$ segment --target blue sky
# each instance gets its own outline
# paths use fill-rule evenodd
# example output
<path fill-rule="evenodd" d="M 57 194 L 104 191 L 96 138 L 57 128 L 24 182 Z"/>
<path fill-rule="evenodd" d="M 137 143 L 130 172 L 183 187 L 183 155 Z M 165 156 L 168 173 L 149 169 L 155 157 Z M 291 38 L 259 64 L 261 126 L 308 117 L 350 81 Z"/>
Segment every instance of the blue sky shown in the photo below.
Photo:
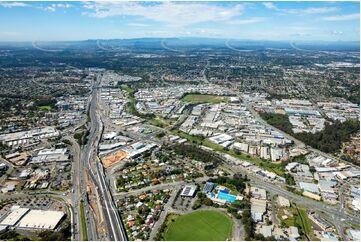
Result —
<path fill-rule="evenodd" d="M 358 2 L 257 2 L 253 1 L 245 2 L 179 2 L 106 2 L 102 1 L 92 2 L 28 2 L 14 1 L 8 2 L 0 1 L 0 41 L 42 41 L 100 39 L 150 37 L 207 37 L 241 39 L 270 40 L 326 40 L 358 41 L 360 34 L 360 6 Z"/>

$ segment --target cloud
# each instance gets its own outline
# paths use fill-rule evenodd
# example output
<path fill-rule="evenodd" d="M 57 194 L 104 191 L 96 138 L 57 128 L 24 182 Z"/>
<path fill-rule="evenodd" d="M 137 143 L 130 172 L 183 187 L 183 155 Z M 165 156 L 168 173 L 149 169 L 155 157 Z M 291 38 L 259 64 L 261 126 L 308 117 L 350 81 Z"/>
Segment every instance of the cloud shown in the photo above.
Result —
<path fill-rule="evenodd" d="M 59 3 L 55 4 L 51 4 L 47 6 L 44 6 L 38 7 L 39 9 L 50 12 L 54 12 L 58 9 L 66 9 L 71 7 L 71 5 L 70 4 L 66 4 Z"/>
<path fill-rule="evenodd" d="M 0 32 L 0 36 L 3 37 L 12 37 L 19 36 L 22 34 L 18 32 Z"/>
<path fill-rule="evenodd" d="M 336 7 L 314 7 L 314 8 L 296 9 L 289 9 L 285 11 L 292 14 L 298 14 L 302 15 L 307 14 L 320 14 L 334 12 L 340 10 Z"/>
<path fill-rule="evenodd" d="M 279 10 L 275 5 L 274 3 L 270 2 L 266 2 L 262 4 L 264 5 L 264 6 L 269 9 L 274 10 Z"/>
<path fill-rule="evenodd" d="M 99 18 L 103 18 L 115 16 L 132 16 L 141 17 L 146 19 L 164 23 L 175 26 L 184 26 L 211 21 L 227 21 L 242 14 L 244 10 L 244 4 L 237 4 L 231 7 L 224 7 L 207 4 L 190 2 L 192 3 L 172 2 L 153 3 L 125 2 L 92 2 L 90 3 L 85 3 L 83 15 Z"/>
<path fill-rule="evenodd" d="M 270 2 L 266 2 L 262 4 L 268 9 L 284 13 L 300 15 L 317 14 L 321 14 L 333 12 L 340 10 L 336 7 L 314 7 L 299 9 L 294 9 L 278 8 L 274 3 Z"/>
<path fill-rule="evenodd" d="M 0 2 L 0 6 L 7 8 L 18 7 L 24 7 L 28 6 L 27 4 L 20 2 Z"/>
<path fill-rule="evenodd" d="M 133 27 L 149 27 L 150 25 L 149 24 L 139 23 L 129 23 L 126 25 Z"/>
<path fill-rule="evenodd" d="M 322 18 L 322 20 L 327 21 L 341 21 L 356 20 L 360 18 L 360 14 L 354 13 L 356 14 L 340 15 L 329 16 Z"/>
<path fill-rule="evenodd" d="M 332 36 L 341 36 L 345 33 L 342 31 L 333 30 L 329 32 Z"/>
<path fill-rule="evenodd" d="M 266 18 L 260 17 L 252 17 L 254 18 L 242 19 L 236 20 L 232 20 L 227 22 L 228 24 L 239 25 L 243 25 L 256 23 L 263 22 L 267 19 Z"/>

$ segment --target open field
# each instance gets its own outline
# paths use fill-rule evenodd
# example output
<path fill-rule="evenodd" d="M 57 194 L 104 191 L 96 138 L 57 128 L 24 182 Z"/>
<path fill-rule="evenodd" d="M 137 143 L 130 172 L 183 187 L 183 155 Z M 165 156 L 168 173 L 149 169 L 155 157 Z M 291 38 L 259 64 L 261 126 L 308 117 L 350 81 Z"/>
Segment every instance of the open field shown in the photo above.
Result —
<path fill-rule="evenodd" d="M 307 215 L 307 211 L 303 208 L 292 207 L 288 208 L 279 208 L 277 215 L 280 220 L 281 220 L 281 224 L 286 227 L 294 226 L 298 227 L 298 228 L 303 236 L 307 236 L 312 240 L 316 239 L 313 233 L 312 226 L 310 221 Z M 285 213 L 286 209 L 287 210 L 289 215 L 287 219 L 282 219 L 282 216 L 286 214 Z M 302 238 L 306 241 L 306 237 Z"/>
<path fill-rule="evenodd" d="M 214 104 L 228 101 L 228 98 L 224 96 L 211 95 L 203 94 L 186 94 L 182 99 L 183 101 L 193 103 L 210 103 Z"/>
<path fill-rule="evenodd" d="M 306 209 L 302 209 L 298 208 L 297 210 L 299 219 L 298 223 L 301 224 L 302 228 L 302 229 L 306 235 L 308 235 L 309 238 L 311 238 L 311 240 L 315 240 L 312 237 L 313 232 L 310 221 L 309 221 L 307 213 L 305 210 Z"/>
<path fill-rule="evenodd" d="M 122 150 L 118 150 L 120 151 L 116 151 L 116 152 L 106 156 L 103 158 L 101 160 L 103 164 L 104 168 L 108 168 L 113 165 L 122 160 L 128 156 L 127 152 L 126 152 Z"/>
<path fill-rule="evenodd" d="M 213 241 L 221 241 L 230 240 L 231 238 L 233 222 L 232 219 L 225 214 L 221 212 L 213 211 L 198 211 L 192 213 L 175 217 L 169 217 L 170 221 L 166 221 L 169 223 L 168 228 L 165 232 L 164 239 L 167 241 L 177 241 L 182 240 L 187 241 L 191 240 L 200 241 L 206 241 L 204 240 Z"/>
<path fill-rule="evenodd" d="M 164 128 L 168 128 L 171 124 L 172 123 L 168 120 L 163 119 L 160 117 L 155 117 L 149 120 L 150 124 L 158 127 Z"/>

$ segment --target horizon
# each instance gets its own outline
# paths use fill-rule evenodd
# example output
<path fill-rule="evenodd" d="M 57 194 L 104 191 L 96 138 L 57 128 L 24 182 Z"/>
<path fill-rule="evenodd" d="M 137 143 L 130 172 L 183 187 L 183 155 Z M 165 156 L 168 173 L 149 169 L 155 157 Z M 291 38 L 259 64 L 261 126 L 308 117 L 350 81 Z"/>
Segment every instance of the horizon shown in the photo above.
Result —
<path fill-rule="evenodd" d="M 188 36 L 184 37 L 182 36 L 172 37 L 159 37 L 155 36 L 153 37 L 145 37 L 123 38 L 119 38 L 97 39 L 84 39 L 62 40 L 36 40 L 30 41 L 32 40 L 18 41 L 0 41 L 0 43 L 30 43 L 28 44 L 35 43 L 44 43 L 67 42 L 75 42 L 98 41 L 113 41 L 134 40 L 145 39 L 164 40 L 170 40 L 172 39 L 177 40 L 181 40 L 202 39 L 226 41 L 227 40 L 237 41 L 264 42 L 288 42 L 311 43 L 317 43 L 315 42 L 322 43 L 320 42 L 329 43 L 357 43 L 361 44 L 359 40 L 302 40 L 304 39 L 296 40 L 282 39 L 278 40 L 260 39 L 239 39 L 233 38 L 211 37 Z"/>
<path fill-rule="evenodd" d="M 70 1 L 36 2 L 11 1 L 7 2 L 0 2 L 0 42 L 56 42 L 96 40 L 130 39 L 149 38 L 204 38 L 242 40 L 261 41 L 308 41 L 349 42 L 360 41 L 360 2 L 282 2 L 270 1 L 260 2 L 248 1 L 230 2 L 216 1 L 206 2 L 202 1 L 182 2 L 147 1 L 141 2 L 128 1 L 116 2 L 96 2 Z"/>

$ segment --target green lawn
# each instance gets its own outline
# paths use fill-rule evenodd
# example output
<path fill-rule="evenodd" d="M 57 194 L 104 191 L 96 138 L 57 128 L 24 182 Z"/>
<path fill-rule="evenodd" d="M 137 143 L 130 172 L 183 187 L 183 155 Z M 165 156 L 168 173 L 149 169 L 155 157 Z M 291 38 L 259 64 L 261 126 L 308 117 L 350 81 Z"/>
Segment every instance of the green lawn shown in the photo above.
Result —
<path fill-rule="evenodd" d="M 312 233 L 312 227 L 310 222 L 308 218 L 307 211 L 306 213 L 305 209 L 298 208 L 297 210 L 298 214 L 298 224 L 301 224 L 303 230 L 309 237 L 310 235 L 312 240 L 313 231 Z"/>
<path fill-rule="evenodd" d="M 214 104 L 228 101 L 228 98 L 224 96 L 213 95 L 203 94 L 186 94 L 182 99 L 183 101 L 193 103 L 210 103 Z"/>
<path fill-rule="evenodd" d="M 80 211 L 81 221 L 82 237 L 83 241 L 87 241 L 88 240 L 87 237 L 87 231 L 85 218 L 84 207 L 83 201 L 81 201 L 80 204 Z"/>
<path fill-rule="evenodd" d="M 213 211 L 198 211 L 188 214 L 179 216 L 175 218 L 169 217 L 173 220 L 169 222 L 168 228 L 165 232 L 164 239 L 167 241 L 220 241 L 230 240 L 232 236 L 232 229 L 233 223 L 232 219 L 225 214 L 221 212 Z"/>
<path fill-rule="evenodd" d="M 281 221 L 282 221 L 281 224 L 286 227 L 295 226 L 299 228 L 300 233 L 304 235 L 308 235 L 311 240 L 317 240 L 313 233 L 311 222 L 310 222 L 308 217 L 307 212 L 304 208 L 290 207 L 292 208 L 286 209 L 293 215 L 291 216 L 290 216 L 286 219 L 282 220 L 282 215 L 284 215 L 284 212 L 280 210 L 278 212 L 278 216 Z M 306 240 L 306 236 L 302 239 Z"/>
<path fill-rule="evenodd" d="M 48 105 L 43 105 L 45 106 L 38 106 L 38 109 L 44 111 L 51 111 L 52 109 L 52 107 Z"/>
<path fill-rule="evenodd" d="M 130 96 L 134 96 L 135 90 L 129 86 L 127 85 L 123 85 L 121 86 L 122 90 L 127 91 Z"/>
<path fill-rule="evenodd" d="M 163 118 L 157 116 L 157 117 L 152 118 L 149 122 L 153 125 L 159 127 L 163 128 L 167 128 L 171 125 L 171 121 L 163 119 Z"/>

